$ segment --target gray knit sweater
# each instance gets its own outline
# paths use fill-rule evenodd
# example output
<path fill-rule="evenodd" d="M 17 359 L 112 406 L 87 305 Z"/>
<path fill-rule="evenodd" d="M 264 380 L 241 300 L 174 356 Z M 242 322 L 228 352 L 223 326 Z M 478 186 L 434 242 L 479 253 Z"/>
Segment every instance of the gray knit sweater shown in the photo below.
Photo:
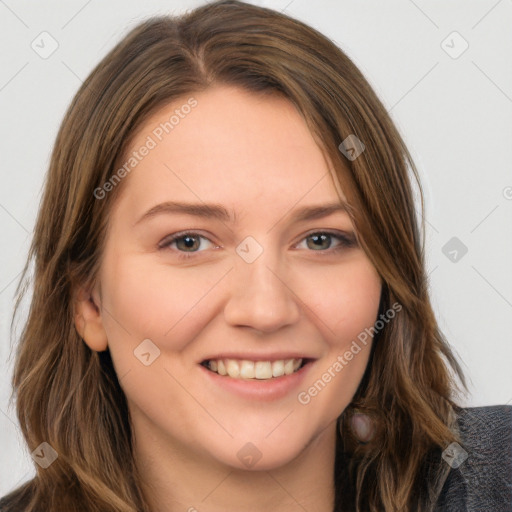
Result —
<path fill-rule="evenodd" d="M 438 499 L 435 512 L 512 512 L 512 406 L 488 406 L 463 409 L 458 418 L 457 423 L 463 446 L 459 445 L 452 446 L 442 454 L 450 468 Z"/>

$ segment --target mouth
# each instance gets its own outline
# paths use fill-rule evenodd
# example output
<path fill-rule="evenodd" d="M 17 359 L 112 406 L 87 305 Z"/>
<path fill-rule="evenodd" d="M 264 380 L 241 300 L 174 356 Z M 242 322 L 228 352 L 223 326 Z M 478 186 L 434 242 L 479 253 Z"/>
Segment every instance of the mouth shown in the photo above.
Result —
<path fill-rule="evenodd" d="M 304 366 L 313 361 L 313 359 L 303 358 L 295 358 L 267 361 L 258 360 L 258 361 L 249 360 L 229 359 L 226 358 L 222 359 L 209 359 L 199 363 L 210 371 L 224 377 L 233 379 L 246 380 L 270 380 L 296 373 L 301 370 Z"/>

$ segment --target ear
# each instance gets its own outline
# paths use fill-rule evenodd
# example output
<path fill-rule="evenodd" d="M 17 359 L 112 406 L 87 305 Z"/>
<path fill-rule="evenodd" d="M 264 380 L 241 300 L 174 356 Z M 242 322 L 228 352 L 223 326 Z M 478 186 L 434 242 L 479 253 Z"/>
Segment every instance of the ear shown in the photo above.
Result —
<path fill-rule="evenodd" d="M 80 336 L 91 349 L 98 352 L 105 351 L 108 347 L 108 339 L 103 324 L 101 311 L 99 305 L 99 298 L 94 298 L 93 293 L 81 286 L 75 295 L 74 302 L 74 319 L 75 327 Z"/>

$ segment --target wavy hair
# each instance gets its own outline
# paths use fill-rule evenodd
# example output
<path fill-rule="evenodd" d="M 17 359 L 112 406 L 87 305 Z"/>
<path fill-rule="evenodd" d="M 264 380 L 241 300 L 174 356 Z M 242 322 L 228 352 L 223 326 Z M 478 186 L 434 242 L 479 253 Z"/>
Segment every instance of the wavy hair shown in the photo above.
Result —
<path fill-rule="evenodd" d="M 381 101 L 350 58 L 326 37 L 305 24 L 276 11 L 232 0 L 209 3 L 179 16 L 161 16 L 147 19 L 129 32 L 95 68 L 76 94 L 63 120 L 54 147 L 29 254 L 17 291 L 14 319 L 31 284 L 33 291 L 28 315 L 17 345 L 13 383 L 18 419 L 30 452 L 46 441 L 59 456 L 46 470 L 36 465 L 37 475 L 3 499 L 2 510 L 89 512 L 149 512 L 134 461 L 129 411 L 108 350 L 98 353 L 88 348 L 76 331 L 73 318 L 76 286 L 95 281 L 107 232 L 109 212 L 123 184 L 119 185 L 101 201 L 95 197 L 94 190 L 111 180 L 136 130 L 157 110 L 179 98 L 219 84 L 234 85 L 254 93 L 283 95 L 295 105 L 327 158 L 351 208 L 350 213 L 363 249 L 382 278 L 381 314 L 397 302 L 403 309 L 375 335 L 368 366 L 353 400 L 338 419 L 335 470 L 335 511 L 431 511 L 447 470 L 440 453 L 451 442 L 460 440 L 453 426 L 457 411 L 456 392 L 467 388 L 463 373 L 436 321 L 428 294 L 428 277 L 425 270 L 423 204 L 418 174 L 407 148 Z M 351 419 L 355 413 L 364 413 L 372 420 L 374 436 L 364 444 L 353 434 Z M 352 133 L 364 143 L 366 150 L 355 160 L 347 159 L 338 146 Z M 421 227 L 414 205 L 414 183 L 421 197 Z"/>

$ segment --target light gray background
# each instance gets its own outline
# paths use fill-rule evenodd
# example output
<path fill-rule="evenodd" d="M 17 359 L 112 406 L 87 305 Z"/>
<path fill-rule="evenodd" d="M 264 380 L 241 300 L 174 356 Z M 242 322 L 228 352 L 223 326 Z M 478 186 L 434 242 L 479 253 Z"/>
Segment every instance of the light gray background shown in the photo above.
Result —
<path fill-rule="evenodd" d="M 512 307 L 512 83 L 512 0 L 431 2 L 416 0 L 371 1 L 297 0 L 270 0 L 252 2 L 284 11 L 308 23 L 335 41 L 359 66 L 386 105 L 401 132 L 422 175 L 427 202 L 427 257 L 433 303 L 440 323 L 470 379 L 471 393 L 464 405 L 512 404 L 512 336 L 510 326 Z M 0 377 L 0 496 L 33 475 L 31 460 L 18 429 L 13 408 L 9 406 L 11 368 L 9 330 L 15 286 L 28 248 L 50 152 L 61 120 L 81 81 L 130 28 L 146 17 L 162 13 L 178 13 L 204 3 L 184 0 L 118 1 L 81 0 L 40 2 L 0 0 L 0 151 Z M 40 34 L 46 30 L 60 45 L 53 54 L 44 60 L 30 47 L 33 41 L 43 47 Z M 441 250 L 455 236 L 468 247 L 468 253 L 453 263 Z M 464 43 L 453 31 L 457 31 L 470 47 L 456 58 Z"/>

